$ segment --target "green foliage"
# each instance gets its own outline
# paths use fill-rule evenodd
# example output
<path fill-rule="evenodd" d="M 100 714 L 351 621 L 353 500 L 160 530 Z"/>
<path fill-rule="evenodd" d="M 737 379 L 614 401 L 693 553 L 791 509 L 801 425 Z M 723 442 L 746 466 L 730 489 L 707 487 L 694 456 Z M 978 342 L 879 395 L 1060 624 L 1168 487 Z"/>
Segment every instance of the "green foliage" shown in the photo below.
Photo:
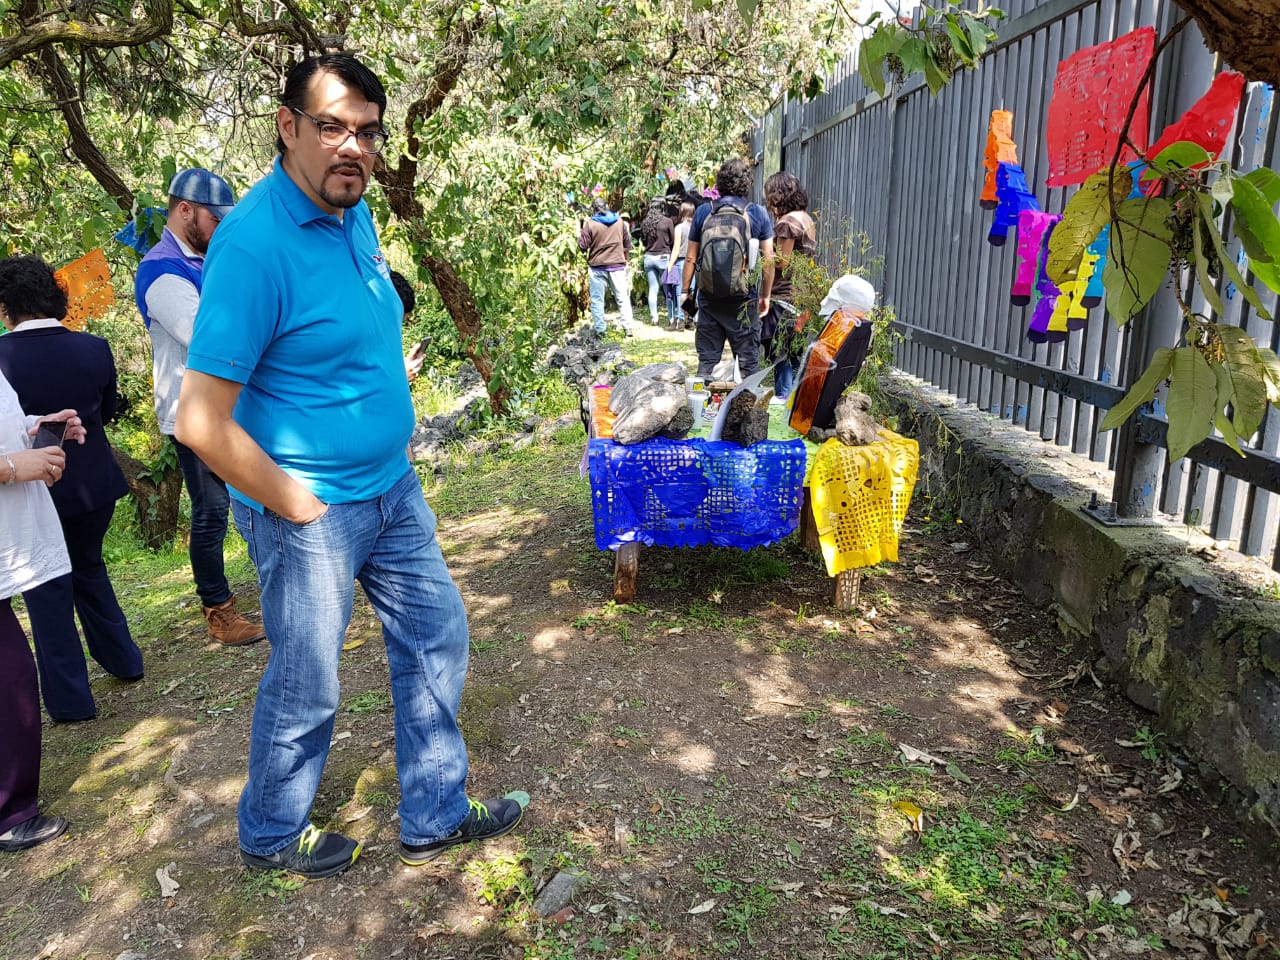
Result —
<path fill-rule="evenodd" d="M 1169 201 L 1162 198 L 1135 198 L 1116 205 L 1108 259 L 1103 274 L 1108 310 L 1120 325 L 1126 323 L 1149 302 L 1166 278 L 1171 255 L 1170 243 L 1172 235 L 1168 222 L 1172 209 Z"/>
<path fill-rule="evenodd" d="M 1085 251 L 1111 219 L 1111 210 L 1126 199 L 1132 188 L 1132 176 L 1128 170 L 1118 171 L 1113 179 L 1106 170 L 1090 176 L 1068 202 L 1060 220 L 1050 236 L 1046 272 L 1050 278 L 1059 285 L 1076 277 L 1078 268 Z"/>
<path fill-rule="evenodd" d="M 1168 449 L 1170 460 L 1177 460 L 1216 429 L 1235 451 L 1259 429 L 1268 404 L 1280 402 L 1280 367 L 1273 351 L 1258 346 L 1241 327 L 1216 323 L 1191 309 L 1197 289 L 1213 312 L 1225 311 L 1217 286 L 1221 279 L 1231 283 L 1264 320 L 1271 316 L 1228 250 L 1218 219 L 1229 213 L 1251 273 L 1269 287 L 1280 291 L 1280 224 L 1271 208 L 1280 200 L 1280 176 L 1265 167 L 1240 176 L 1226 162 L 1214 162 L 1200 145 L 1179 141 L 1161 151 L 1142 178 L 1149 193 L 1161 186 L 1164 195 L 1120 200 L 1097 186 L 1109 176 L 1107 170 L 1095 175 L 1069 204 L 1052 240 L 1068 227 L 1049 266 L 1065 279 L 1102 219 L 1112 227 L 1111 249 L 1103 276 L 1109 310 L 1121 325 L 1136 316 L 1163 284 L 1170 283 L 1186 323 L 1183 347 L 1158 349 L 1149 368 L 1104 419 L 1102 429 L 1114 429 L 1153 397 L 1161 382 L 1167 380 Z"/>
<path fill-rule="evenodd" d="M 948 0 L 942 5 L 921 4 L 914 26 L 909 26 L 896 19 L 884 19 L 879 11 L 858 25 L 873 28 L 859 48 L 859 71 L 866 85 L 883 96 L 886 88 L 886 69 L 894 84 L 914 75 L 922 74 L 932 94 L 936 96 L 960 69 L 974 69 L 998 36 L 991 23 L 1006 17 L 1002 10 L 979 3 L 975 10 L 964 9 L 957 0 Z"/>

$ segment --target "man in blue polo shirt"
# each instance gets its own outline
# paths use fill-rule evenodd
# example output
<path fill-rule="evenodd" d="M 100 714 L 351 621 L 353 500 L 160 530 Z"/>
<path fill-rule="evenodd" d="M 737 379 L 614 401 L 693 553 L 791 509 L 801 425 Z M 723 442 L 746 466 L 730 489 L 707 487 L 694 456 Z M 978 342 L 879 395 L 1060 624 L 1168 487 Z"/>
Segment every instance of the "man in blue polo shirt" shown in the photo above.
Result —
<path fill-rule="evenodd" d="M 245 865 L 323 878 L 343 871 L 359 857 L 359 843 L 309 824 L 309 814 L 327 757 L 339 697 L 338 664 L 353 605 L 353 580 L 359 580 L 383 624 L 394 701 L 402 861 L 419 866 L 456 844 L 501 836 L 518 824 L 523 808 L 513 800 L 470 801 L 465 791 L 469 761 L 457 717 L 470 647 L 465 611 L 435 536 L 436 523 L 406 454 L 415 419 L 401 356 L 401 306 L 363 194 L 386 136 L 382 121 L 387 100 L 381 83 L 367 67 L 345 54 L 305 59 L 289 72 L 277 116 L 276 167 L 223 220 L 210 246 L 180 400 L 176 432 L 229 486 L 234 517 L 258 571 L 264 625 L 272 651 L 257 694 L 249 752 L 249 776 L 239 803 L 240 848 Z"/>

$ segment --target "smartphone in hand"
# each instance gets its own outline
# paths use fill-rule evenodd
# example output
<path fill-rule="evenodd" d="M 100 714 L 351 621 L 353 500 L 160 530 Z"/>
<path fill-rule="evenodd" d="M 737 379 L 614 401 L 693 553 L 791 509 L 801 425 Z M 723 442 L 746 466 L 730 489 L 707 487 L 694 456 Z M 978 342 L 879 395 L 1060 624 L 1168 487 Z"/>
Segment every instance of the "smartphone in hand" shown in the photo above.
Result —
<path fill-rule="evenodd" d="M 41 448 L 53 446 L 62 448 L 67 424 L 66 421 L 43 421 L 38 426 L 38 430 L 33 440 L 33 448 Z"/>

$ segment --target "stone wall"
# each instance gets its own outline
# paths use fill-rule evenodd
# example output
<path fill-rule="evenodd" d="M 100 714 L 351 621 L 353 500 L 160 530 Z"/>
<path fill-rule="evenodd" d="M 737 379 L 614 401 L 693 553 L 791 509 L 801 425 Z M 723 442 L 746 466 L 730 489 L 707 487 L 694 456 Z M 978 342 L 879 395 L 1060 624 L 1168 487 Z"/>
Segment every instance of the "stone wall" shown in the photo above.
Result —
<path fill-rule="evenodd" d="M 1184 527 L 1157 524 L 1133 527 L 1105 526 L 1081 509 L 1095 493 L 1104 504 L 1110 499 L 1110 480 L 1099 464 L 1071 455 L 1029 433 L 973 409 L 963 409 L 913 378 L 899 377 L 887 384 L 900 431 L 920 441 L 921 475 L 918 490 L 963 519 L 970 538 L 983 542 L 1003 576 L 1021 587 L 1031 600 L 1054 610 L 1064 631 L 1089 649 L 1134 702 L 1157 715 L 1152 725 L 1166 734 L 1167 741 L 1257 818 L 1280 825 L 1280 601 L 1263 599 L 1255 564 L 1214 551 L 1210 543 Z"/>

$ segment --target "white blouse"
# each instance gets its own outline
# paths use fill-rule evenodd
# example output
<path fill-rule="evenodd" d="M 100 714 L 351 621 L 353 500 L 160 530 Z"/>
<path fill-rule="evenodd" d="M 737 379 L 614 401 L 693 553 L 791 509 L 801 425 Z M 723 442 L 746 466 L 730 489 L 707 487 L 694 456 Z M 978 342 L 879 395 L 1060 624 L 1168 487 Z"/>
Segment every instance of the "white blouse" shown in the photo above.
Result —
<path fill-rule="evenodd" d="M 10 474 L 8 464 L 0 457 L 0 599 L 7 598 L 69 572 L 71 568 L 60 525 L 48 488 L 40 481 L 6 484 Z M 24 416 L 17 395 L 5 378 L 0 373 L 0 456 L 29 448 L 30 440 L 26 432 L 39 418 Z"/>

